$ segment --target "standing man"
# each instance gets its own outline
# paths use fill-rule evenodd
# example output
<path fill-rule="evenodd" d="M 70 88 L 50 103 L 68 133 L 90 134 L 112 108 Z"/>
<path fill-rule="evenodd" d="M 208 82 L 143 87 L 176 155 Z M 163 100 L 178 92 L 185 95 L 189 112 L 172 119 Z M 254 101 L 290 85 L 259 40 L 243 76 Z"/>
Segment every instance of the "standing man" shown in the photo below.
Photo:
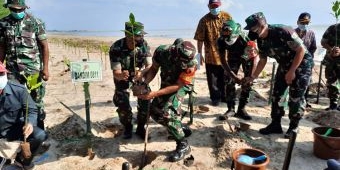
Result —
<path fill-rule="evenodd" d="M 202 66 L 205 61 L 206 66 L 206 70 L 208 85 L 210 96 L 211 101 L 213 106 L 218 106 L 221 101 L 226 103 L 225 93 L 224 72 L 218 52 L 217 41 L 216 41 L 220 35 L 221 28 L 223 23 L 231 19 L 230 15 L 220 9 L 221 4 L 221 0 L 209 0 L 208 8 L 210 12 L 200 19 L 196 31 L 194 38 L 197 42 L 198 53 L 200 56 L 200 63 Z M 204 49 L 205 53 L 203 57 L 202 48 L 204 44 Z"/>
<path fill-rule="evenodd" d="M 321 42 L 321 44 L 327 51 L 326 56 L 325 56 L 323 61 L 321 62 L 326 66 L 325 69 L 325 76 L 327 80 L 328 96 L 330 101 L 329 106 L 326 110 L 336 110 L 336 109 L 340 110 L 337 103 L 338 103 L 339 95 L 339 90 L 337 86 L 337 83 L 340 79 L 340 47 L 339 49 L 340 40 L 339 35 L 340 37 L 340 24 L 336 24 L 329 26 L 323 35 Z"/>
<path fill-rule="evenodd" d="M 289 127 L 285 135 L 285 138 L 289 138 L 292 133 L 292 131 L 298 127 L 299 122 L 303 115 L 305 110 L 305 104 L 304 94 L 309 84 L 313 62 L 312 56 L 309 53 L 301 40 L 293 29 L 287 26 L 281 25 L 271 25 L 267 24 L 265 17 L 262 12 L 261 12 L 250 15 L 246 20 L 247 25 L 245 29 L 258 35 L 257 41 L 259 50 L 260 59 L 256 69 L 253 75 L 244 79 L 244 83 L 250 83 L 259 76 L 259 75 L 264 68 L 267 62 L 267 57 L 275 58 L 279 65 L 277 69 L 273 93 L 271 113 L 272 122 L 266 127 L 259 130 L 260 133 L 266 135 L 274 133 L 282 133 L 281 120 L 282 116 L 284 116 L 284 107 L 279 106 L 279 102 L 285 91 L 289 87 L 289 100 L 288 104 L 289 108 L 289 116 L 290 122 Z"/>
<path fill-rule="evenodd" d="M 129 100 L 130 96 L 129 89 L 133 84 L 137 84 L 141 82 L 141 77 L 142 73 L 148 70 L 152 63 L 152 59 L 150 51 L 150 48 L 147 43 L 143 38 L 145 33 L 143 24 L 139 22 L 132 24 L 129 22 L 125 22 L 125 37 L 121 39 L 114 42 L 110 49 L 109 56 L 110 56 L 111 68 L 113 70 L 113 74 L 115 87 L 115 92 L 113 97 L 113 101 L 116 107 L 118 107 L 117 112 L 119 116 L 120 121 L 123 125 L 125 129 L 123 138 L 128 139 L 132 138 L 132 133 L 133 129 L 132 120 L 133 115 L 131 106 Z M 145 135 L 145 130 L 144 126 L 147 120 L 147 113 L 150 101 L 138 99 L 138 103 L 137 107 L 138 111 L 137 116 L 137 125 L 136 134 L 143 139 Z"/>
<path fill-rule="evenodd" d="M 311 30 L 308 27 L 309 24 L 311 19 L 311 15 L 309 13 L 305 12 L 299 15 L 297 23 L 298 26 L 295 30 L 300 38 L 301 38 L 308 51 L 312 56 L 314 59 L 314 54 L 317 48 L 316 44 L 315 33 Z M 311 105 L 308 103 L 308 99 L 309 87 L 308 87 L 305 94 L 306 103 L 306 107 L 311 109 Z"/>
<path fill-rule="evenodd" d="M 228 110 L 224 115 L 219 117 L 220 120 L 225 120 L 227 115 L 233 115 L 242 119 L 246 120 L 250 120 L 252 119 L 245 109 L 245 107 L 248 102 L 249 95 L 251 90 L 251 86 L 247 85 L 241 85 L 241 92 L 237 111 L 236 115 L 235 112 L 236 90 L 235 84 L 241 84 L 241 79 L 237 75 L 241 65 L 244 73 L 244 77 L 250 77 L 252 73 L 253 68 L 257 66 L 255 62 L 257 57 L 256 46 L 255 41 L 249 41 L 249 39 L 244 32 L 241 31 L 241 25 L 233 20 L 228 20 L 223 24 L 220 37 L 217 41 L 219 54 L 222 65 L 226 73 L 225 81 L 226 87 L 225 91 L 227 102 Z M 251 51 L 252 49 L 251 53 L 247 53 Z"/>
<path fill-rule="evenodd" d="M 185 155 L 190 153 L 191 149 L 185 137 L 189 135 L 185 131 L 184 127 L 181 122 L 181 113 L 182 115 L 181 104 L 185 96 L 191 89 L 196 69 L 197 62 L 195 58 L 196 49 L 192 43 L 188 41 L 182 41 L 175 45 L 162 45 L 157 48 L 154 53 L 152 66 L 144 77 L 145 77 L 145 83 L 149 84 L 154 78 L 159 70 L 161 70 L 160 77 L 161 75 L 161 88 L 157 91 L 152 91 L 145 95 L 137 96 L 140 98 L 146 100 L 153 99 L 150 109 L 150 114 L 153 119 L 160 124 L 166 127 L 168 131 L 176 141 L 176 149 L 169 157 L 169 161 L 174 162 L 178 161 L 184 158 Z"/>
<path fill-rule="evenodd" d="M 8 76 L 9 80 L 28 85 L 27 82 L 26 77 L 34 75 L 38 75 L 38 83 L 42 82 L 42 85 L 36 89 L 32 90 L 30 94 L 37 105 L 38 109 L 38 127 L 44 130 L 44 121 L 46 114 L 44 108 L 43 98 L 45 94 L 45 83 L 43 82 L 49 80 L 49 71 L 48 67 L 49 55 L 49 49 L 45 30 L 45 26 L 43 22 L 25 11 L 28 8 L 25 3 L 25 0 L 7 0 L 7 3 L 3 5 L 10 10 L 10 14 L 2 19 L 0 21 L 0 61 L 2 62 L 6 61 L 6 67 L 9 71 Z"/>
<path fill-rule="evenodd" d="M 7 75 L 7 71 L 4 66 L 0 61 L 0 128 L 0 139 L 3 138 L 9 141 L 17 141 L 15 140 L 23 141 L 25 137 L 30 144 L 30 149 L 33 155 L 29 158 L 24 158 L 21 153 L 21 152 L 17 154 L 15 160 L 19 166 L 20 166 L 25 170 L 33 169 L 34 165 L 32 162 L 34 156 L 41 145 L 47 138 L 46 132 L 37 126 L 37 118 L 38 110 L 35 103 L 32 99 L 27 90 L 23 85 L 12 82 L 8 82 Z M 25 119 L 28 119 L 26 124 Z M 0 166 L 1 167 L 1 161 Z"/>

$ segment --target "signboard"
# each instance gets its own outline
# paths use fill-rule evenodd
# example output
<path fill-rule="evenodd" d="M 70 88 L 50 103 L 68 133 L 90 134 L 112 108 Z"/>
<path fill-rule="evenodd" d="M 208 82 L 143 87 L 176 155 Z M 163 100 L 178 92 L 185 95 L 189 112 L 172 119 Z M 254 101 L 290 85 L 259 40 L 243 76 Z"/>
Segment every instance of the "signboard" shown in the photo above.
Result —
<path fill-rule="evenodd" d="M 79 61 L 77 62 L 70 62 L 70 66 L 72 82 L 87 82 L 98 81 L 102 81 L 102 66 L 100 61 Z"/>

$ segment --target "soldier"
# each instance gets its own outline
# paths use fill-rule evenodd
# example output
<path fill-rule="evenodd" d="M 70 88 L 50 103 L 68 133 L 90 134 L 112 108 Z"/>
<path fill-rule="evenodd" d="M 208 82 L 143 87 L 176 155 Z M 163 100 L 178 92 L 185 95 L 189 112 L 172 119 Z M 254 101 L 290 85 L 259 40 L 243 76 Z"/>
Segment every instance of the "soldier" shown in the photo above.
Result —
<path fill-rule="evenodd" d="M 0 59 L 2 62 L 6 59 L 6 67 L 9 71 L 8 76 L 9 80 L 28 85 L 27 82 L 26 77 L 38 74 L 38 83 L 42 83 L 42 85 L 36 89 L 32 90 L 30 94 L 37 105 L 38 109 L 38 127 L 44 130 L 44 120 L 46 116 L 44 109 L 43 98 L 45 94 L 45 83 L 49 78 L 48 62 L 49 58 L 49 50 L 44 23 L 30 14 L 29 14 L 24 11 L 28 8 L 25 3 L 25 0 L 7 0 L 7 3 L 3 5 L 10 10 L 10 14 L 7 16 L 0 20 Z"/>
<path fill-rule="evenodd" d="M 185 155 L 190 153 L 191 149 L 185 137 L 188 135 L 181 122 L 181 103 L 192 85 L 192 83 L 196 69 L 197 62 L 195 58 L 196 49 L 192 43 L 188 41 L 183 41 L 175 45 L 160 45 L 155 51 L 153 57 L 153 62 L 151 67 L 145 76 L 145 83 L 149 84 L 155 77 L 159 69 L 161 70 L 160 77 L 161 75 L 161 86 L 159 90 L 151 92 L 147 94 L 138 96 L 140 98 L 146 100 L 153 99 L 150 109 L 150 116 L 157 122 L 165 127 L 175 140 L 177 145 L 175 150 L 169 157 L 169 161 L 174 162 L 178 161 L 184 158 Z"/>
<path fill-rule="evenodd" d="M 147 41 L 143 37 L 146 32 L 144 32 L 144 26 L 142 23 L 138 22 L 133 25 L 129 22 L 125 22 L 125 37 L 113 43 L 113 45 L 111 46 L 109 54 L 111 63 L 111 69 L 113 70 L 113 74 L 115 87 L 115 92 L 113 97 L 113 101 L 116 107 L 118 107 L 117 111 L 119 116 L 120 121 L 123 125 L 125 129 L 123 139 L 130 139 L 132 136 L 133 127 L 132 122 L 132 117 L 133 115 L 131 106 L 129 102 L 130 94 L 128 90 L 132 84 L 138 83 L 138 81 L 141 81 L 141 73 L 148 70 L 152 63 L 152 59 L 149 47 Z M 138 99 L 138 104 L 137 125 L 136 134 L 140 137 L 144 139 L 145 134 L 145 130 L 144 126 L 147 120 L 147 113 L 150 101 Z"/>
<path fill-rule="evenodd" d="M 340 38 L 336 38 L 340 35 L 340 24 L 335 24 L 330 26 L 329 26 L 323 35 L 321 42 L 321 44 L 325 49 L 326 47 L 327 52 L 322 63 L 326 66 L 325 69 L 325 76 L 327 80 L 328 96 L 330 101 L 329 106 L 326 110 L 336 110 L 336 109 L 340 110 L 340 109 L 337 104 L 339 97 L 339 90 L 337 86 L 337 82 L 340 78 L 340 66 L 339 68 L 340 62 L 340 50 L 339 46 L 340 42 Z"/>
<path fill-rule="evenodd" d="M 237 75 L 241 65 L 243 69 L 244 75 L 246 77 L 250 77 L 252 73 L 253 67 L 256 67 L 256 52 L 248 55 L 248 50 L 256 50 L 256 46 L 255 42 L 249 40 L 249 39 L 241 30 L 241 25 L 233 20 L 229 20 L 222 25 L 221 35 L 217 41 L 218 49 L 222 64 L 226 73 L 226 89 L 225 91 L 227 102 L 228 111 L 224 115 L 219 117 L 220 120 L 224 120 L 228 117 L 225 116 L 232 115 L 241 118 L 245 120 L 251 120 L 251 116 L 246 112 L 245 107 L 248 102 L 249 95 L 251 90 L 251 86 L 241 86 L 241 91 L 237 113 L 235 115 L 235 108 L 236 92 L 235 83 L 241 84 L 241 79 Z"/>
<path fill-rule="evenodd" d="M 289 108 L 289 116 L 290 122 L 289 127 L 285 135 L 285 138 L 289 138 L 293 130 L 297 128 L 298 124 L 304 113 L 306 103 L 304 97 L 305 92 L 309 84 L 313 62 L 312 57 L 303 44 L 302 40 L 298 36 L 292 28 L 282 25 L 271 25 L 267 24 L 265 17 L 261 11 L 250 16 L 245 20 L 248 25 L 244 28 L 258 35 L 257 41 L 259 50 L 260 59 L 256 69 L 251 77 L 244 78 L 244 83 L 252 82 L 256 78 L 257 78 L 265 66 L 267 61 L 267 56 L 270 57 L 275 58 L 279 65 L 277 69 L 273 93 L 271 113 L 272 122 L 267 127 L 260 129 L 260 133 L 266 135 L 274 133 L 282 133 L 281 120 L 282 116 L 284 116 L 284 107 L 279 105 L 280 100 L 289 85 L 289 100 L 288 104 Z"/>

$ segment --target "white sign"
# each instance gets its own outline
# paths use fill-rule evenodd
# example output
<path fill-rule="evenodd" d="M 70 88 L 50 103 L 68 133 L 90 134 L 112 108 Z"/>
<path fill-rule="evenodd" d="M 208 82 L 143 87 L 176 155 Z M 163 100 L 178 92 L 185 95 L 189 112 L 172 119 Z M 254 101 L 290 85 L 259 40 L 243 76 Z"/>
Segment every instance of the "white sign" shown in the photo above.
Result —
<path fill-rule="evenodd" d="M 77 62 L 70 62 L 70 66 L 72 82 L 85 82 L 98 81 L 102 81 L 102 66 L 100 61 L 79 61 Z"/>

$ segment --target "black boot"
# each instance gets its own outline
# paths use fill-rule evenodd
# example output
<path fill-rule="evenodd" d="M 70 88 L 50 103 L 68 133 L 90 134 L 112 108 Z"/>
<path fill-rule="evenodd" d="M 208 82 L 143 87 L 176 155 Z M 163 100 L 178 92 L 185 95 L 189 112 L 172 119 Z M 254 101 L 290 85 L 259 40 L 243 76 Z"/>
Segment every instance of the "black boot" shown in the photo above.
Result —
<path fill-rule="evenodd" d="M 234 107 L 228 107 L 228 109 L 224 114 L 219 116 L 218 119 L 221 120 L 227 120 L 229 116 L 235 115 L 236 114 L 235 111 Z"/>
<path fill-rule="evenodd" d="M 264 135 L 274 134 L 273 133 L 279 134 L 283 133 L 281 125 L 281 122 L 278 120 L 272 120 L 272 122 L 266 127 L 259 130 L 260 133 Z"/>
<path fill-rule="evenodd" d="M 325 109 L 326 111 L 335 110 L 337 109 L 337 103 L 334 101 L 330 101 L 330 103 L 329 107 Z"/>
<path fill-rule="evenodd" d="M 44 121 L 46 117 L 46 113 L 43 109 L 39 109 L 38 115 L 37 118 L 37 127 L 42 128 L 40 129 L 45 130 L 45 126 Z"/>
<path fill-rule="evenodd" d="M 145 139 L 146 131 L 144 126 L 146 125 L 143 124 L 138 124 L 137 128 L 135 133 L 136 133 L 137 136 L 144 140 Z M 150 137 L 147 138 L 150 139 Z"/>
<path fill-rule="evenodd" d="M 299 120 L 291 120 L 289 126 L 288 130 L 287 131 L 284 136 L 284 138 L 289 139 L 292 134 L 292 132 L 297 130 L 299 122 Z"/>
<path fill-rule="evenodd" d="M 133 128 L 132 124 L 128 124 L 130 125 L 125 126 L 124 134 L 123 135 L 123 139 L 131 139 L 132 137 L 132 132 Z"/>
<path fill-rule="evenodd" d="M 176 145 L 176 149 L 169 157 L 169 161 L 172 162 L 176 162 L 184 158 L 184 156 L 190 153 L 191 151 L 191 149 L 187 141 L 185 140 L 181 140 L 183 141 L 176 141 L 177 147 Z"/>
<path fill-rule="evenodd" d="M 233 116 L 246 120 L 251 120 L 252 118 L 247 112 L 244 107 L 239 108 L 241 107 L 239 107 L 237 113 Z"/>

